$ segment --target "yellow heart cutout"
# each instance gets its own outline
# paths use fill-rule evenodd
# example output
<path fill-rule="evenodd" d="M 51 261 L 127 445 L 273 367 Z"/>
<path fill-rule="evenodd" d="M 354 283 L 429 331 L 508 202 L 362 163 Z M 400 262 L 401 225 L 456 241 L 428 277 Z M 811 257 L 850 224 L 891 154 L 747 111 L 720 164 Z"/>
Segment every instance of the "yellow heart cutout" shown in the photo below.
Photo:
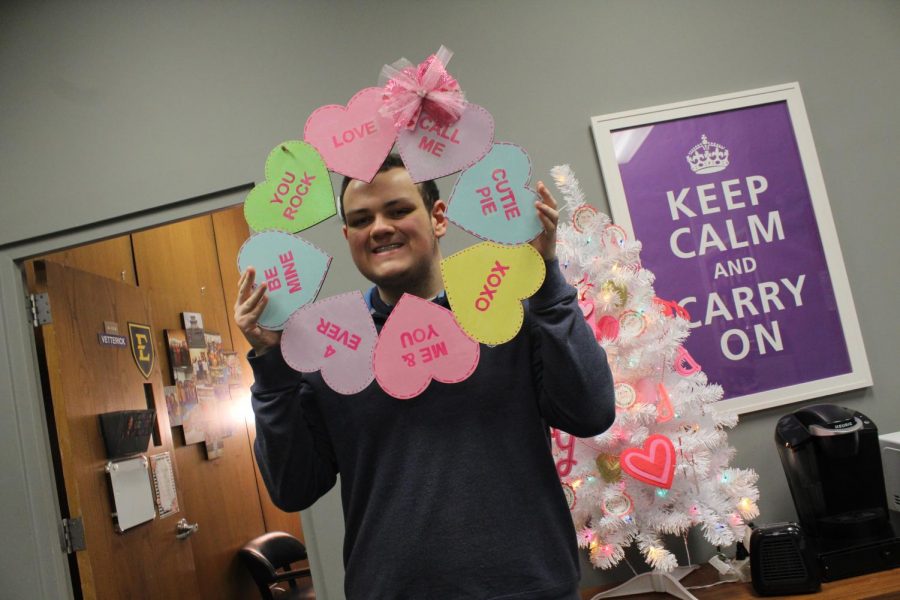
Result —
<path fill-rule="evenodd" d="M 482 343 L 496 345 L 509 341 L 519 332 L 524 319 L 524 309 L 521 302 L 536 293 L 545 279 L 545 264 L 539 253 L 531 245 L 505 246 L 490 242 L 483 242 L 456 253 L 443 260 L 441 264 L 444 284 L 452 310 L 461 328 L 472 338 Z"/>
<path fill-rule="evenodd" d="M 612 454 L 600 453 L 596 458 L 595 463 L 598 471 L 605 482 L 610 483 L 615 483 L 621 479 L 621 467 L 619 457 Z"/>

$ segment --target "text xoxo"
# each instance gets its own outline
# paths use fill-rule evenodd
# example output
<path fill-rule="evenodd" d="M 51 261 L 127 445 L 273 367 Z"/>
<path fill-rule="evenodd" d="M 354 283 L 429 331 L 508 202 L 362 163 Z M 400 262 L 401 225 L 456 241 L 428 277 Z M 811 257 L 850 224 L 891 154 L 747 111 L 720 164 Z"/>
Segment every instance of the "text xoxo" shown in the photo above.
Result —
<path fill-rule="evenodd" d="M 501 265 L 498 260 L 495 263 L 486 279 L 486 283 L 483 286 L 483 288 L 475 302 L 476 309 L 483 312 L 488 310 L 495 295 L 506 274 L 510 267 Z"/>

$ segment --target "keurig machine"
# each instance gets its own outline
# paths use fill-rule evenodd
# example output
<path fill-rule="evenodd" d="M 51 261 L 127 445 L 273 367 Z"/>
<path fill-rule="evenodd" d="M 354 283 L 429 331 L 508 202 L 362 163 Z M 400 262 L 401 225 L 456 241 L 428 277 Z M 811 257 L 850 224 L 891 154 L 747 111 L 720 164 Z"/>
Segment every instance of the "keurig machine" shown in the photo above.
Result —
<path fill-rule="evenodd" d="M 877 427 L 871 420 L 860 412 L 829 404 L 822 404 L 804 408 L 781 418 L 776 425 L 775 439 L 803 532 L 809 539 L 818 559 L 822 580 L 829 581 L 900 566 L 900 539 L 895 537 L 888 510 Z"/>

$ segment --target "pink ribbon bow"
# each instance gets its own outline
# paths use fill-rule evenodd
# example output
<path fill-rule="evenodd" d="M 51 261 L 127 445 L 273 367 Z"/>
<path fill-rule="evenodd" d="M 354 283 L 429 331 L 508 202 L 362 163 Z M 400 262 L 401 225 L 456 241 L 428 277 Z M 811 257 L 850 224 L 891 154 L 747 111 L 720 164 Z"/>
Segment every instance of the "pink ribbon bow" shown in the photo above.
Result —
<path fill-rule="evenodd" d="M 454 53 L 442 45 L 437 53 L 430 56 L 416 67 L 406 59 L 401 59 L 393 64 L 384 66 L 381 73 L 380 81 L 386 82 L 383 86 L 383 104 L 379 111 L 383 116 L 390 118 L 398 129 L 415 129 L 420 115 L 423 111 L 439 125 L 443 126 L 451 124 L 459 119 L 465 106 L 464 95 L 455 78 L 446 71 L 446 66 Z"/>

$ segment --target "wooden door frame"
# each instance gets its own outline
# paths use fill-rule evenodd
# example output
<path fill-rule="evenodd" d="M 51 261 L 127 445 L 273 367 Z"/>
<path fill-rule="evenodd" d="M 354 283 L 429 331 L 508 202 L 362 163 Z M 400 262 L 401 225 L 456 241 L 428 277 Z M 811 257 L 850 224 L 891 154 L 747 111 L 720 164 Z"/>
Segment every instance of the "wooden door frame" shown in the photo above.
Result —
<path fill-rule="evenodd" d="M 66 555 L 60 549 L 59 525 L 61 517 L 49 438 L 49 426 L 45 414 L 33 327 L 27 320 L 26 288 L 21 263 L 29 258 L 194 217 L 240 204 L 253 184 L 248 184 L 121 217 L 0 247 L 0 391 L 0 411 L 4 416 L 0 421 L 0 471 L 4 485 L 0 486 L 0 527 L 5 539 L 17 542 L 0 545 L 0 580 L 4 581 L 4 591 L 15 597 L 30 597 L 51 600 L 74 597 Z M 307 539 L 314 579 L 325 581 L 324 573 L 318 557 L 315 540 Z"/>

